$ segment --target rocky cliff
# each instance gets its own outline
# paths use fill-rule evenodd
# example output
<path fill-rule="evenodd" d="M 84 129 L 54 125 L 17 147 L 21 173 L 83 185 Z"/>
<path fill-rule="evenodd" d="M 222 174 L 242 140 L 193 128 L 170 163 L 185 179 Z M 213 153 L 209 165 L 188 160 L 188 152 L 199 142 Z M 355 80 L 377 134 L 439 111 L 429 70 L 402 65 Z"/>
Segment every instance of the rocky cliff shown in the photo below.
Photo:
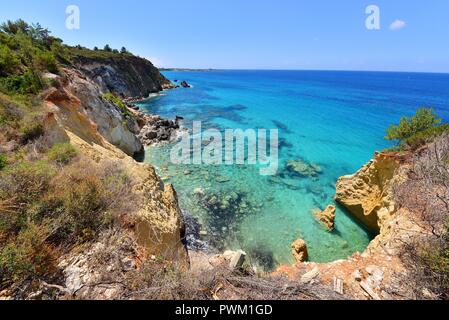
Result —
<path fill-rule="evenodd" d="M 101 98 L 104 91 L 94 82 L 77 70 L 71 69 L 63 69 L 60 75 L 46 75 L 51 78 L 54 84 L 50 89 L 43 93 L 43 97 L 57 112 L 60 116 L 60 122 L 77 134 L 86 139 L 100 143 L 99 134 L 107 141 L 116 146 L 127 154 L 132 155 L 142 150 L 143 147 L 136 135 L 139 129 L 135 120 L 131 117 L 127 117 L 118 106 Z M 80 119 L 85 117 L 89 125 L 95 127 L 94 136 L 86 137 L 87 131 Z"/>
<path fill-rule="evenodd" d="M 152 166 L 139 163 L 129 156 L 141 150 L 142 146 L 136 135 L 138 126 L 133 117 L 125 116 L 119 107 L 101 98 L 104 88 L 78 70 L 71 68 L 62 69 L 59 75 L 46 74 L 46 78 L 51 78 L 53 86 L 41 94 L 49 111 L 45 124 L 46 136 L 54 143 L 69 141 L 81 155 L 97 163 L 111 163 L 124 169 L 134 182 L 133 191 L 139 197 L 137 203 L 132 204 L 138 206 L 129 223 L 129 230 L 120 230 L 120 237 L 116 236 L 118 243 L 110 243 L 114 237 L 110 235 L 101 238 L 100 242 L 87 250 L 75 255 L 69 254 L 59 263 L 64 272 L 66 280 L 64 291 L 72 296 L 89 299 L 116 299 L 122 291 L 119 285 L 104 287 L 98 285 L 99 280 L 104 278 L 104 267 L 115 268 L 113 264 L 101 265 L 91 263 L 89 257 L 100 252 L 119 252 L 120 259 L 135 266 L 138 261 L 154 257 L 165 259 L 182 268 L 187 268 L 189 264 L 188 254 L 183 242 L 185 229 L 175 190 L 171 185 L 166 185 L 160 180 Z M 134 248 L 131 254 L 122 248 Z M 124 239 L 128 239 L 125 247 Z M 128 94 L 139 93 L 134 91 Z"/>
<path fill-rule="evenodd" d="M 375 157 L 354 174 L 339 178 L 337 185 L 336 200 L 356 218 L 376 235 L 367 248 L 363 253 L 356 253 L 347 259 L 328 263 L 299 263 L 294 266 L 282 266 L 274 273 L 285 275 L 305 283 L 313 283 L 320 282 L 351 298 L 380 300 L 385 299 L 407 299 L 414 298 L 410 288 L 403 284 L 404 278 L 408 273 L 408 268 L 401 256 L 405 247 L 412 244 L 414 239 L 419 235 L 427 234 L 426 228 L 432 227 L 423 222 L 419 213 L 412 209 L 395 202 L 395 192 L 411 181 L 410 177 L 414 169 L 414 154 L 376 153 Z M 412 198 L 424 192 L 418 188 L 408 190 Z"/>
<path fill-rule="evenodd" d="M 106 99 L 102 98 L 105 93 L 112 93 L 122 98 L 147 97 L 151 93 L 157 93 L 164 89 L 173 87 L 170 81 L 165 78 L 151 62 L 145 59 L 127 54 L 96 54 L 90 51 L 75 51 L 73 68 L 64 68 L 59 75 L 49 74 L 45 76 L 55 84 L 50 90 L 44 93 L 44 98 L 60 108 L 67 110 L 74 107 L 90 120 L 100 134 L 110 143 L 116 146 L 127 154 L 132 155 L 142 151 L 143 147 L 137 135 L 141 129 L 136 121 L 135 117 L 129 116 L 128 112 Z M 74 119 L 69 117 L 70 112 L 66 112 L 65 116 L 60 118 L 76 132 Z"/>
<path fill-rule="evenodd" d="M 391 198 L 391 190 L 396 171 L 399 167 L 401 161 L 396 157 L 390 157 L 384 154 L 378 153 L 375 158 L 365 165 L 356 174 L 341 177 L 338 181 L 336 187 L 336 201 L 342 205 L 347 209 L 363 224 L 372 232 L 379 233 L 382 223 L 378 220 L 383 220 L 394 211 L 394 204 Z"/>
<path fill-rule="evenodd" d="M 158 92 L 165 89 L 174 87 L 170 81 L 166 79 L 150 61 L 142 58 L 130 55 L 101 56 L 89 55 L 78 55 L 74 58 L 76 66 L 99 86 L 102 91 L 110 91 L 123 98 L 136 97 L 147 98 L 149 94 Z"/>

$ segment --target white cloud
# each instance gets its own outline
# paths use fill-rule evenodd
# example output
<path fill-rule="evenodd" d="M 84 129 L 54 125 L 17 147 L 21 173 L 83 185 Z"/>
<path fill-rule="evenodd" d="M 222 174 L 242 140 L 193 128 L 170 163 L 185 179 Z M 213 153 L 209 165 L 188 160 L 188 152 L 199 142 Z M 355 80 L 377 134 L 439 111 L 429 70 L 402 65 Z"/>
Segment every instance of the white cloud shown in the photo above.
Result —
<path fill-rule="evenodd" d="M 392 23 L 391 22 L 390 29 L 390 30 L 395 31 L 402 29 L 405 27 L 406 27 L 406 22 L 398 19 L 396 20 Z"/>

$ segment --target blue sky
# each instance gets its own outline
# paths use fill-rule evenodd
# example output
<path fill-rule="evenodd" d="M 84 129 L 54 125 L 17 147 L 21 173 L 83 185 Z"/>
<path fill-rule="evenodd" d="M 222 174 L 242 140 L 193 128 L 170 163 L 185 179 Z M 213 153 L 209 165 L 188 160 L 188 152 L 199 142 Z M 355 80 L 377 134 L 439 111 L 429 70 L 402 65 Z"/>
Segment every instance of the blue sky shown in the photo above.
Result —
<path fill-rule="evenodd" d="M 136 54 L 151 59 L 157 66 L 172 67 L 248 69 L 306 69 L 412 71 L 449 72 L 449 0 L 372 0 L 368 1 L 360 0 L 279 0 L 275 1 L 235 0 L 108 0 L 42 0 L 38 1 L 22 0 L 0 0 L 0 20 L 23 18 L 30 22 L 39 22 L 69 44 L 81 44 L 88 47 L 103 46 L 107 43 L 116 48 L 124 46 Z M 370 31 L 365 28 L 365 7 L 373 3 L 381 9 L 381 30 Z M 65 10 L 68 5 L 78 5 L 81 13 L 81 29 L 68 31 L 65 26 L 66 15 Z M 394 31 L 389 28 L 394 21 L 400 28 Z"/>

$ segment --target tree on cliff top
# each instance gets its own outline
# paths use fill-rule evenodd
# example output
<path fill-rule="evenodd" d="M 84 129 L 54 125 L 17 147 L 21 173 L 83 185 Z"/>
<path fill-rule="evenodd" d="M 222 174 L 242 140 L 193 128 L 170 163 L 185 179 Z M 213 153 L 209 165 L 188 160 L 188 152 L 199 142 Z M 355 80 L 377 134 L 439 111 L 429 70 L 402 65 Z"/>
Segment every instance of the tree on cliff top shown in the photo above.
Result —
<path fill-rule="evenodd" d="M 421 108 L 417 110 L 416 114 L 409 118 L 407 117 L 402 117 L 398 125 L 391 125 L 387 130 L 385 139 L 392 141 L 398 141 L 398 145 L 408 145 L 415 140 L 415 138 L 421 135 L 429 136 L 434 136 L 436 132 L 440 128 L 447 128 L 444 126 L 439 126 L 442 121 L 436 114 L 432 108 Z"/>

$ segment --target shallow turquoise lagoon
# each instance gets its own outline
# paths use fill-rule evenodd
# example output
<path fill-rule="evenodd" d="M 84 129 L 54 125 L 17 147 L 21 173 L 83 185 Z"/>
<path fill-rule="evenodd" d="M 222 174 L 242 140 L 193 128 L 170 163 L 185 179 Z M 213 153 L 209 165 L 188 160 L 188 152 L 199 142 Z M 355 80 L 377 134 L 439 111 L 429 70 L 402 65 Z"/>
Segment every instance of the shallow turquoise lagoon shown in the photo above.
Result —
<path fill-rule="evenodd" d="M 391 146 L 383 139 L 386 128 L 404 115 L 412 115 L 419 106 L 432 106 L 446 121 L 449 117 L 449 75 L 437 74 L 301 71 L 213 71 L 209 72 L 165 72 L 170 80 L 187 80 L 194 88 L 167 91 L 140 105 L 144 110 L 172 118 L 178 115 L 185 117 L 184 126 L 189 127 L 193 119 L 202 121 L 203 129 L 250 128 L 280 129 L 280 161 L 278 175 L 270 177 L 261 176 L 257 167 L 247 165 L 221 166 L 172 165 L 169 158 L 170 146 L 147 148 L 145 160 L 155 165 L 161 176 L 174 185 L 178 193 L 182 209 L 197 219 L 208 243 L 219 249 L 244 249 L 253 261 L 268 268 L 274 268 L 278 263 L 292 263 L 290 244 L 299 237 L 305 239 L 309 247 L 310 261 L 324 262 L 345 258 L 366 248 L 372 236 L 343 210 L 338 207 L 335 230 L 329 234 L 315 219 L 311 211 L 316 208 L 324 209 L 328 204 L 334 204 L 335 183 L 339 176 L 353 173 L 371 158 L 375 151 Z M 284 167 L 289 160 L 298 160 L 321 167 L 322 172 L 314 177 L 292 176 Z"/>

